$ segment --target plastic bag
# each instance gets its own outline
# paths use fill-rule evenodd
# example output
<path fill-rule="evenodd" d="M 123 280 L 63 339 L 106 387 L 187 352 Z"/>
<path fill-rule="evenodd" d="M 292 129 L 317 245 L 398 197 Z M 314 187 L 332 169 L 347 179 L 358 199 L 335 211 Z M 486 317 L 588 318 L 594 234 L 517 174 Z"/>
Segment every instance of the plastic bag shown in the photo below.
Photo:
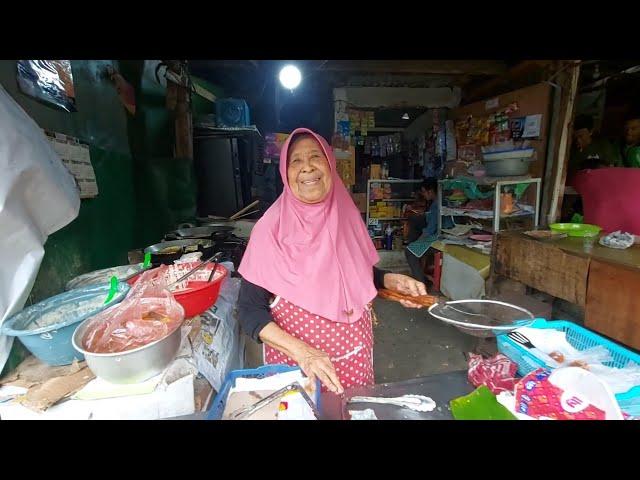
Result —
<path fill-rule="evenodd" d="M 48 236 L 70 223 L 79 214 L 80 199 L 74 178 L 65 167 L 40 128 L 0 85 L 0 266 L 0 324 L 23 308 L 32 289 L 44 255 L 44 245 Z M 0 336 L 0 371 L 4 366 L 10 352 L 13 337 Z"/>
<path fill-rule="evenodd" d="M 516 386 L 515 397 L 515 408 L 517 412 L 533 418 L 542 419 L 571 420 L 587 420 L 624 419 L 624 415 L 620 410 L 613 394 L 603 382 L 596 375 L 579 368 L 570 367 L 553 370 L 553 372 L 543 369 L 539 369 L 522 378 Z"/>
<path fill-rule="evenodd" d="M 39 100 L 55 106 L 69 112 L 77 112 L 70 60 L 18 60 L 17 65 L 17 77 L 18 85 L 22 92 Z"/>
<path fill-rule="evenodd" d="M 165 287 L 164 277 L 168 266 L 163 266 L 143 273 L 133 287 L 127 297 L 122 303 L 99 314 L 93 318 L 88 327 L 82 342 L 86 350 L 95 353 L 113 353 L 131 350 L 161 339 L 170 334 L 181 325 L 184 319 L 184 309 Z"/>
<path fill-rule="evenodd" d="M 623 368 L 613 368 L 602 365 L 589 365 L 587 369 L 597 376 L 602 380 L 610 387 L 614 394 L 624 393 L 636 386 L 640 385 L 640 366 L 631 361 L 630 363 Z"/>
<path fill-rule="evenodd" d="M 515 378 L 518 366 L 503 354 L 498 354 L 491 358 L 487 359 L 483 359 L 481 355 L 469 353 L 468 381 L 477 387 L 485 385 L 491 392 L 496 395 L 502 391 L 513 391 L 516 383 Z"/>

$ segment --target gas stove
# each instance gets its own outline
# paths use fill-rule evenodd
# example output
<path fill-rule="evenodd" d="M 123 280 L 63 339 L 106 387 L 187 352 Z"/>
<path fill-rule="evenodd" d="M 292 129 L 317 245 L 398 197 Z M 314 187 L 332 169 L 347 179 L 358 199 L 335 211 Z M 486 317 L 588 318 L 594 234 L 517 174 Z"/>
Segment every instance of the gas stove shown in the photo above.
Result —
<path fill-rule="evenodd" d="M 214 248 L 215 252 L 224 252 L 221 261 L 228 261 L 232 262 L 237 273 L 237 271 L 247 246 L 247 240 L 231 234 L 222 239 L 214 241 Z"/>

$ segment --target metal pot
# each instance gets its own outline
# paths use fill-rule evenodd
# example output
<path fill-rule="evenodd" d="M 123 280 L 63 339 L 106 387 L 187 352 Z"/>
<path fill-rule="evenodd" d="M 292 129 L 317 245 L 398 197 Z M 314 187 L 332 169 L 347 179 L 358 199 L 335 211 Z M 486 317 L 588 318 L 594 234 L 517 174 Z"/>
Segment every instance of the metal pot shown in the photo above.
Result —
<path fill-rule="evenodd" d="M 189 253 L 188 250 L 199 251 L 203 253 L 203 257 L 208 257 L 213 255 L 213 241 L 210 239 L 184 239 L 180 240 L 166 241 L 152 245 L 144 249 L 144 253 L 151 253 L 151 261 L 153 265 L 167 264 L 171 264 L 185 253 Z M 163 251 L 172 247 L 178 247 L 181 249 L 174 253 L 168 252 L 163 254 Z"/>
<path fill-rule="evenodd" d="M 175 236 L 178 238 L 211 238 L 215 233 L 222 232 L 231 232 L 234 228 L 232 225 L 216 223 L 208 226 L 185 228 L 180 228 L 170 233 L 168 236 Z"/>
<path fill-rule="evenodd" d="M 510 158 L 508 159 L 489 160 L 485 159 L 483 161 L 487 176 L 491 177 L 512 176 L 517 176 L 526 175 L 529 170 L 529 165 L 532 160 L 531 158 Z"/>
<path fill-rule="evenodd" d="M 207 217 L 197 217 L 198 225 L 201 226 L 216 226 L 225 225 L 234 226 L 236 220 L 230 220 L 226 217 L 214 216 L 209 216 Z M 186 224 L 184 224 L 179 226 L 179 228 L 188 228 Z"/>
<path fill-rule="evenodd" d="M 72 341 L 73 347 L 84 355 L 88 366 L 95 375 L 112 383 L 121 384 L 139 383 L 149 379 L 159 374 L 171 364 L 179 349 L 181 341 L 181 328 L 179 327 L 166 337 L 141 347 L 124 352 L 114 353 L 94 353 L 86 351 L 82 346 L 82 340 L 91 319 L 90 318 L 79 325 L 73 334 Z"/>

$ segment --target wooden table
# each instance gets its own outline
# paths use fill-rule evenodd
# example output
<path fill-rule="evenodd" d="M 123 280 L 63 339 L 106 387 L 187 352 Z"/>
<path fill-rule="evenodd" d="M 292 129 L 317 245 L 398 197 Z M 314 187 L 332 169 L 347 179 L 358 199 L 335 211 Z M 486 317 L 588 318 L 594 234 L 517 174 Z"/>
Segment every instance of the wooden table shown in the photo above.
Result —
<path fill-rule="evenodd" d="M 582 238 L 569 238 L 547 241 L 536 240 L 518 232 L 504 232 L 497 235 L 492 258 L 492 272 L 518 281 L 551 295 L 579 305 L 585 308 L 585 326 L 634 348 L 640 348 L 640 256 L 640 247 L 635 245 L 625 250 L 610 249 L 596 243 L 591 251 L 586 251 Z"/>

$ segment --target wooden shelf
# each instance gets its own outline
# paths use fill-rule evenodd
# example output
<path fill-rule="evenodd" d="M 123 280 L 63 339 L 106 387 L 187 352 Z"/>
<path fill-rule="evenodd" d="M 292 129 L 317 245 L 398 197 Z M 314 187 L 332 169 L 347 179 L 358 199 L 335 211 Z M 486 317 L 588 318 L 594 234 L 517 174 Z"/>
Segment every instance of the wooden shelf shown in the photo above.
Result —
<path fill-rule="evenodd" d="M 412 202 L 416 200 L 417 199 L 410 198 L 408 199 L 372 199 L 371 198 L 370 203 L 377 202 Z"/>

